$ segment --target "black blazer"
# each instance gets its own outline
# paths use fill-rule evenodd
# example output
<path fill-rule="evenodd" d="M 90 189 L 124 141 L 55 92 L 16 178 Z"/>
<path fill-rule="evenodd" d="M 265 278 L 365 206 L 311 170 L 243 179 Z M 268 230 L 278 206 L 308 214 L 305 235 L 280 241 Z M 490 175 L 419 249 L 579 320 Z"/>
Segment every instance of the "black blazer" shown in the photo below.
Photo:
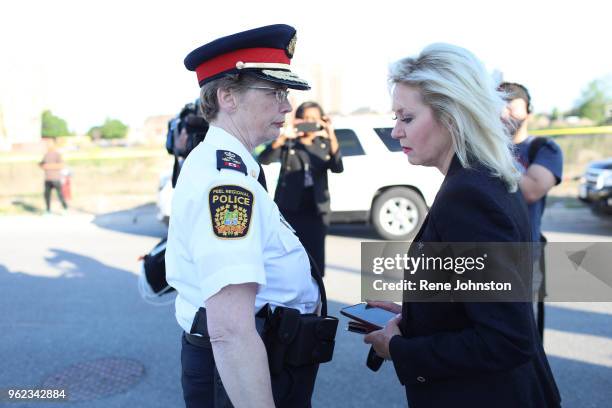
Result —
<path fill-rule="evenodd" d="M 335 154 L 331 154 L 331 145 L 329 139 L 315 136 L 312 145 L 305 145 L 296 140 L 288 140 L 284 145 L 277 149 L 271 148 L 271 142 L 258 157 L 260 164 L 268 164 L 280 158 L 281 166 L 277 187 L 275 193 L 275 201 L 281 210 L 292 212 L 299 211 L 304 189 L 304 170 L 306 163 L 310 168 L 313 178 L 314 197 L 318 215 L 322 215 L 324 223 L 329 226 L 330 210 L 330 200 L 327 171 L 330 170 L 335 173 L 341 173 L 343 169 L 342 157 L 339 149 Z"/>
<path fill-rule="evenodd" d="M 560 396 L 538 336 L 530 302 L 434 303 L 411 302 L 403 304 L 401 330 L 403 335 L 393 337 L 390 343 L 390 353 L 399 380 L 405 387 L 410 408 L 429 407 L 539 407 L 560 407 Z M 520 192 L 508 193 L 501 179 L 491 176 L 484 166 L 474 163 L 471 169 L 464 169 L 455 156 L 427 217 L 413 242 L 527 242 L 531 240 L 527 209 Z M 521 265 L 504 265 L 509 268 L 531 268 L 532 264 L 527 260 Z"/>

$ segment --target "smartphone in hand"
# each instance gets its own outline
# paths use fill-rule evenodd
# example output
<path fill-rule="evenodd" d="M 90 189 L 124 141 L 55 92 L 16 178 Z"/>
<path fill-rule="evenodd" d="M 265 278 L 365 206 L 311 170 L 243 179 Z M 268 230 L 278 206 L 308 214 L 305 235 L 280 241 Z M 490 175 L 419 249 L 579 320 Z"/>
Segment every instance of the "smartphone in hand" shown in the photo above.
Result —
<path fill-rule="evenodd" d="M 396 314 L 381 308 L 369 306 L 365 303 L 362 303 L 346 307 L 339 312 L 356 322 L 349 322 L 348 330 L 359 333 L 369 333 L 369 332 L 382 329 L 387 323 L 390 320 L 396 316 Z"/>
<path fill-rule="evenodd" d="M 347 327 L 347 331 L 353 332 L 359 334 L 367 334 L 375 330 L 372 326 L 365 325 L 361 323 L 354 321 L 349 321 Z"/>
<path fill-rule="evenodd" d="M 314 132 L 318 131 L 322 129 L 320 125 L 318 123 L 314 122 L 303 122 L 296 125 L 296 132 L 301 132 L 305 133 Z"/>

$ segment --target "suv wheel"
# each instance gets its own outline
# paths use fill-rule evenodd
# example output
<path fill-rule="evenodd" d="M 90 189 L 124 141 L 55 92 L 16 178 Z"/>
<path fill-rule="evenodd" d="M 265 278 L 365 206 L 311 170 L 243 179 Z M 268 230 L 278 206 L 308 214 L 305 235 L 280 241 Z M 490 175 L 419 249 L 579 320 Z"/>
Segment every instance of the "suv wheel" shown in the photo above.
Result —
<path fill-rule="evenodd" d="M 419 229 L 427 212 L 426 204 L 420 194 L 408 188 L 401 187 L 398 187 L 387 190 L 376 198 L 373 204 L 371 214 L 372 218 L 372 222 L 377 233 L 384 239 L 401 241 L 410 240 L 415 236 Z"/>

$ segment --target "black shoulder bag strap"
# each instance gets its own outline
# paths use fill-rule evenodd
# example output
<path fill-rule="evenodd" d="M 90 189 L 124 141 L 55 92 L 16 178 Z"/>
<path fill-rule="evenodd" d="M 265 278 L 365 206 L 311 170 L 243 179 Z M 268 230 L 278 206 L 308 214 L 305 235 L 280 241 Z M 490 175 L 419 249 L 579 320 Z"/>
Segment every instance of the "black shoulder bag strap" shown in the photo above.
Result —
<path fill-rule="evenodd" d="M 319 271 L 313 258 L 309 252 L 304 248 L 309 258 L 311 269 L 310 267 L 311 275 L 316 282 L 319 289 L 320 294 L 321 298 L 321 317 L 327 317 L 327 301 L 325 287 Z M 265 174 L 261 164 L 259 164 L 259 168 L 260 172 L 259 174 L 258 181 L 264 188 L 267 192 L 267 187 L 265 178 Z"/>
<path fill-rule="evenodd" d="M 544 137 L 535 137 L 531 142 L 529 146 L 528 153 L 528 161 L 530 165 L 533 163 L 538 152 L 548 140 Z"/>
<path fill-rule="evenodd" d="M 177 155 L 174 155 L 174 162 L 172 176 L 172 177 L 171 181 L 172 185 L 173 190 L 176 186 L 176 185 L 180 171 L 180 165 L 179 160 Z"/>
<path fill-rule="evenodd" d="M 537 306 L 537 315 L 536 317 L 538 330 L 541 341 L 543 341 L 544 327 L 545 322 L 544 313 L 544 298 L 546 295 L 546 284 L 545 261 L 545 252 L 544 248 L 546 243 L 546 238 L 540 233 L 540 252 L 541 250 L 539 266 L 542 273 L 543 279 L 538 295 Z M 536 137 L 531 142 L 528 151 L 528 160 L 530 166 L 533 163 L 537 154 L 547 141 L 546 137 Z"/>
<path fill-rule="evenodd" d="M 321 300 L 321 317 L 328 317 L 327 311 L 327 300 L 325 286 L 315 261 L 309 252 L 304 248 L 309 258 L 311 269 L 310 267 L 312 277 L 316 282 L 319 289 Z"/>

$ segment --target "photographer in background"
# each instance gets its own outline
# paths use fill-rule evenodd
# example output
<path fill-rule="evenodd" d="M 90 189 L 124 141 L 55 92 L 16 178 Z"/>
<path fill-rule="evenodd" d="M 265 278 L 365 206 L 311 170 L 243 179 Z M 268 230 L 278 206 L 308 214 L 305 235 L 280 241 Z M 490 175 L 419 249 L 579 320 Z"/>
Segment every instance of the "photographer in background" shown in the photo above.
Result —
<path fill-rule="evenodd" d="M 199 143 L 203 141 L 210 125 L 201 115 L 199 99 L 196 99 L 195 103 L 188 103 L 181 110 L 179 114 L 168 122 L 168 132 L 165 146 L 169 154 L 174 156 L 174 163 L 171 184 L 173 190 L 176 184 L 184 160 Z M 158 242 L 149 253 L 142 256 L 142 271 L 139 280 L 139 288 L 141 296 L 147 302 L 164 306 L 167 303 L 160 303 L 156 300 L 166 293 L 170 293 L 175 290 L 168 285 L 166 278 L 165 255 L 167 237 Z M 169 201 L 173 195 L 165 195 Z M 159 190 L 168 188 L 164 186 Z"/>
<path fill-rule="evenodd" d="M 315 102 L 305 102 L 296 109 L 294 121 L 284 128 L 279 137 L 265 148 L 259 156 L 260 164 L 268 164 L 280 158 L 281 168 L 275 195 L 275 201 L 284 217 L 295 230 L 298 237 L 311 256 L 320 275 L 324 277 L 325 259 L 325 239 L 330 222 L 330 199 L 327 173 L 328 169 L 335 173 L 341 173 L 343 169 L 342 159 L 337 138 L 330 120 L 325 114 L 321 106 Z"/>
<path fill-rule="evenodd" d="M 209 126 L 207 121 L 201 116 L 199 99 L 196 99 L 195 103 L 189 103 L 185 105 L 177 116 L 169 121 L 166 148 L 169 154 L 174 155 L 175 159 L 172 178 L 172 183 L 173 189 L 176 184 L 182 163 L 191 151 L 204 139 Z"/>

